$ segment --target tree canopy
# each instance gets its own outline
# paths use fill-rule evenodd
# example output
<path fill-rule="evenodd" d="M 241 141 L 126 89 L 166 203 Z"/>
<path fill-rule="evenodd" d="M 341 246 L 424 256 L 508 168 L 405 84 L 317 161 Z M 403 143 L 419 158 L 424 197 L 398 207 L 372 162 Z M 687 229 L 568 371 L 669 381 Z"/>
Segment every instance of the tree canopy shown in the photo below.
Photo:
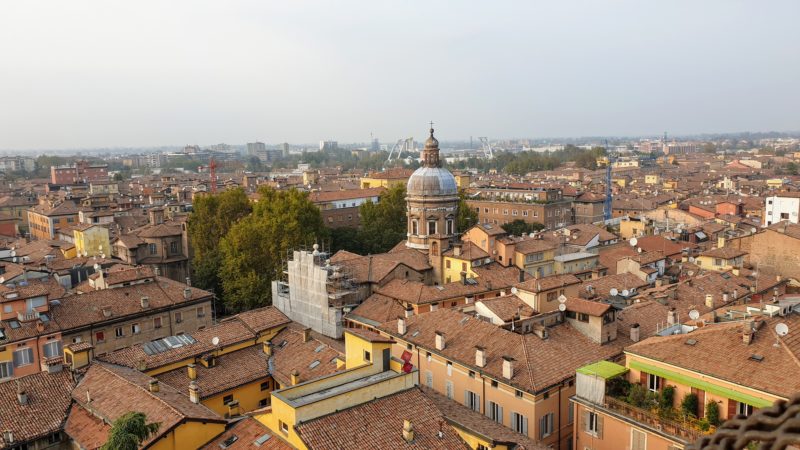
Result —
<path fill-rule="evenodd" d="M 466 192 L 462 189 L 459 194 L 459 201 L 457 221 L 457 230 L 459 233 L 463 233 L 476 224 L 477 224 L 479 219 L 477 211 L 469 207 L 466 200 Z"/>
<path fill-rule="evenodd" d="M 539 231 L 545 228 L 543 224 L 536 222 L 528 223 L 521 219 L 517 219 L 513 221 L 506 224 L 501 225 L 504 231 L 512 235 L 519 235 L 526 234 Z"/>
<path fill-rule="evenodd" d="M 157 432 L 160 427 L 160 423 L 147 423 L 145 414 L 140 412 L 128 412 L 114 421 L 108 435 L 108 440 L 101 448 L 101 450 L 138 450 L 141 444 L 151 436 Z"/>
<path fill-rule="evenodd" d="M 386 252 L 406 238 L 407 228 L 406 205 L 406 188 L 404 184 L 399 184 L 388 189 L 381 194 L 378 203 L 368 201 L 360 206 L 361 226 L 358 235 L 358 239 L 362 253 L 373 254 Z"/>

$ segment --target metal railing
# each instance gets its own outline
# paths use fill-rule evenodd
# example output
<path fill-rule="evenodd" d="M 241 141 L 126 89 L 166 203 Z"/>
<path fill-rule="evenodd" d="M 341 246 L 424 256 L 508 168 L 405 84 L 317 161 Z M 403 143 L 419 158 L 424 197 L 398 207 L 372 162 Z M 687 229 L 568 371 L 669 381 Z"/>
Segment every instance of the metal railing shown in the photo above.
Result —
<path fill-rule="evenodd" d="M 659 415 L 627 403 L 609 396 L 605 396 L 605 405 L 609 410 L 614 411 L 632 419 L 637 422 L 644 424 L 670 435 L 677 437 L 687 442 L 693 442 L 699 439 L 704 433 L 688 424 L 661 417 Z"/>

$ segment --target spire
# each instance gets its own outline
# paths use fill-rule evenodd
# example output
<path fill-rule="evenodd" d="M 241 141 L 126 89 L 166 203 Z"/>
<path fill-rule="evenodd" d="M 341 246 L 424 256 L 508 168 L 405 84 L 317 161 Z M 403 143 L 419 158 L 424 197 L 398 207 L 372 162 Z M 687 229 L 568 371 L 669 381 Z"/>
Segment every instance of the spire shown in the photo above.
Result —
<path fill-rule="evenodd" d="M 438 140 L 434 137 L 434 133 L 433 122 L 430 122 L 431 127 L 430 130 L 430 136 L 425 142 L 423 153 L 423 165 L 426 167 L 440 167 L 439 152 Z"/>

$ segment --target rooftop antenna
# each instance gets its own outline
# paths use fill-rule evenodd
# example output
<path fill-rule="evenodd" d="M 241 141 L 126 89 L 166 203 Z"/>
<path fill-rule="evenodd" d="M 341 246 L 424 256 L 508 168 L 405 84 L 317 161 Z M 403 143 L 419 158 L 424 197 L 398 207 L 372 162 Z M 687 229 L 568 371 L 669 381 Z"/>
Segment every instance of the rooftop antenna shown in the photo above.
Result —
<path fill-rule="evenodd" d="M 786 336 L 789 332 L 789 326 L 784 323 L 779 323 L 775 325 L 776 339 L 776 343 L 772 345 L 777 348 L 781 347 L 780 346 L 780 337 L 782 337 Z"/>

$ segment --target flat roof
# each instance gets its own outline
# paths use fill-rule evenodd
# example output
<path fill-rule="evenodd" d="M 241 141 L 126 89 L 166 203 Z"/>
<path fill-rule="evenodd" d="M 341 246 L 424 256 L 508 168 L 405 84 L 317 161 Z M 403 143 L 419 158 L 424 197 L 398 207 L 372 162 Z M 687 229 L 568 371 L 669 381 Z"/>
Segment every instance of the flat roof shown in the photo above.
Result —
<path fill-rule="evenodd" d="M 389 370 L 361 378 L 339 385 L 324 389 L 302 396 L 289 400 L 292 405 L 296 407 L 304 406 L 315 402 L 339 395 L 347 392 L 353 390 L 400 375 L 404 375 L 404 373 L 399 373 Z"/>
<path fill-rule="evenodd" d="M 596 376 L 606 379 L 606 380 L 623 374 L 629 369 L 621 365 L 603 360 L 580 368 L 576 371 L 579 373 Z"/>

